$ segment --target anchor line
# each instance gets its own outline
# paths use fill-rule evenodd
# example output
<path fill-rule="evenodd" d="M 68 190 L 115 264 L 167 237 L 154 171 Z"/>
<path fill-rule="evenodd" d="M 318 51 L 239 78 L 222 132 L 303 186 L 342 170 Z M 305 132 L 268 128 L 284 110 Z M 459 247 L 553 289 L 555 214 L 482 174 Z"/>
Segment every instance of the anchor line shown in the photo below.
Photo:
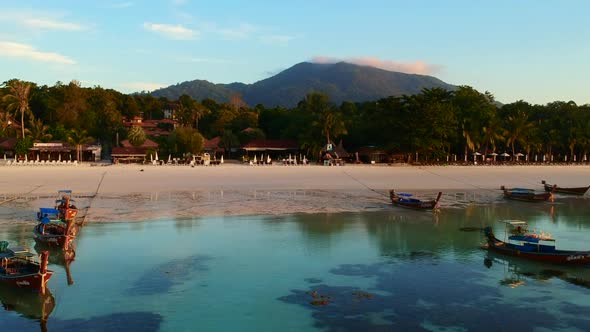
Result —
<path fill-rule="evenodd" d="M 85 223 L 94 199 L 95 199 L 98 194 L 101 187 L 103 181 L 107 173 L 108 172 L 104 172 L 102 175 L 95 192 L 94 195 L 91 196 L 90 201 L 86 209 L 86 210 L 85 214 L 81 223 L 81 225 L 84 225 Z"/>
<path fill-rule="evenodd" d="M 17 194 L 16 196 L 12 198 L 6 199 L 4 201 L 0 202 L 0 205 L 2 205 L 9 202 L 16 200 L 19 196 Z M 42 187 L 44 185 L 39 185 L 37 186 L 26 193 L 23 195 L 27 195 L 30 194 L 34 191 Z"/>
<path fill-rule="evenodd" d="M 343 173 L 355 181 L 371 191 L 383 196 L 387 197 L 387 195 L 374 189 L 370 187 L 353 176 L 349 174 L 345 171 L 342 171 Z"/>
<path fill-rule="evenodd" d="M 471 186 L 481 190 L 483 190 L 496 193 L 496 190 L 482 187 L 475 185 L 471 183 L 459 180 L 449 176 L 445 176 L 423 168 L 421 167 L 417 167 L 421 170 L 436 176 L 449 179 L 453 181 Z"/>

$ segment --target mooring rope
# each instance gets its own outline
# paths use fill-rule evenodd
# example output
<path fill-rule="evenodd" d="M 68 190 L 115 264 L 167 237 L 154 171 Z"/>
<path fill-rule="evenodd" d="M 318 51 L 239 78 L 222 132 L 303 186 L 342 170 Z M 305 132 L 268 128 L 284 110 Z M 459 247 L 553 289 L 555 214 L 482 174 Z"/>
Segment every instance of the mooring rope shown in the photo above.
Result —
<path fill-rule="evenodd" d="M 452 177 L 439 174 L 419 166 L 418 168 L 421 170 L 431 174 L 437 176 L 448 179 L 453 181 L 471 186 L 478 189 L 496 193 L 500 188 L 496 189 L 491 189 L 483 187 L 478 186 L 468 182 L 459 180 Z"/>
<path fill-rule="evenodd" d="M 342 171 L 343 173 L 355 181 L 371 191 L 383 196 L 387 197 L 388 195 L 385 194 L 374 189 L 370 187 L 353 176 L 349 174 L 346 171 Z"/>
<path fill-rule="evenodd" d="M 3 200 L 5 201 L 0 202 L 0 205 L 13 201 L 19 198 L 21 196 L 17 195 L 16 196 L 8 199 Z M 44 185 L 39 185 L 32 189 L 28 192 L 22 195 L 27 195 L 32 193 L 34 191 L 42 187 Z"/>
<path fill-rule="evenodd" d="M 94 195 L 91 196 L 90 201 L 86 209 L 85 215 L 83 217 L 83 221 L 82 219 L 81 225 L 84 225 L 86 221 L 88 215 L 94 199 L 95 199 L 98 194 L 103 181 L 107 173 L 108 172 L 104 172 L 102 175 L 95 192 Z"/>

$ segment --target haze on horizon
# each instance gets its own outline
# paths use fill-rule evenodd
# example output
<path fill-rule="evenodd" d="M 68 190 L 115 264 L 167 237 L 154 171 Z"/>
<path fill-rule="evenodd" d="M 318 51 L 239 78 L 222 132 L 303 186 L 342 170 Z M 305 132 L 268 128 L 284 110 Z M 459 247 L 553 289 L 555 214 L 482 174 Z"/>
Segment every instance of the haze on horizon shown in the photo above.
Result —
<path fill-rule="evenodd" d="M 590 3 L 582 0 L 559 2 L 527 0 L 518 1 L 502 0 L 484 2 L 467 0 L 443 1 L 430 0 L 406 1 L 367 0 L 359 7 L 358 3 L 337 1 L 273 3 L 257 0 L 244 3 L 236 0 L 211 3 L 193 0 L 130 1 L 118 0 L 83 2 L 34 0 L 29 2 L 6 0 L 0 6 L 0 81 L 17 78 L 50 85 L 75 79 L 87 86 L 99 85 L 125 92 L 151 90 L 189 80 L 203 79 L 216 83 L 244 82 L 251 83 L 266 78 L 302 61 L 325 63 L 343 61 L 397 71 L 435 76 L 450 84 L 472 86 L 481 91 L 491 91 L 500 102 L 507 103 L 522 99 L 532 103 L 572 100 L 579 104 L 590 103 L 586 90 L 590 69 L 590 28 L 585 17 L 590 9 Z"/>

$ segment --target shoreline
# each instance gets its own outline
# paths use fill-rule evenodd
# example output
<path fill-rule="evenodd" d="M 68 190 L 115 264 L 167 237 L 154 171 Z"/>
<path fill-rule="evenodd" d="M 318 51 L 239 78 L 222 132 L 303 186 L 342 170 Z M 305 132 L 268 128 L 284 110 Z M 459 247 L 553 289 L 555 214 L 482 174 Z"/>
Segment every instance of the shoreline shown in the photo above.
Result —
<path fill-rule="evenodd" d="M 387 193 L 389 189 L 414 192 L 427 197 L 443 191 L 442 208 L 453 208 L 475 203 L 489 203 L 501 199 L 500 186 L 542 188 L 541 179 L 564 186 L 588 185 L 590 181 L 590 166 L 390 166 L 358 165 L 326 167 L 313 165 L 303 166 L 249 166 L 238 164 L 226 164 L 221 166 L 203 167 L 120 165 L 101 167 L 82 166 L 28 167 L 0 167 L 0 214 L 1 222 L 33 221 L 37 208 L 52 205 L 58 189 L 72 189 L 80 209 L 86 208 L 101 183 L 88 217 L 88 223 L 149 220 L 165 218 L 184 218 L 210 216 L 264 215 L 377 211 L 391 207 Z"/>

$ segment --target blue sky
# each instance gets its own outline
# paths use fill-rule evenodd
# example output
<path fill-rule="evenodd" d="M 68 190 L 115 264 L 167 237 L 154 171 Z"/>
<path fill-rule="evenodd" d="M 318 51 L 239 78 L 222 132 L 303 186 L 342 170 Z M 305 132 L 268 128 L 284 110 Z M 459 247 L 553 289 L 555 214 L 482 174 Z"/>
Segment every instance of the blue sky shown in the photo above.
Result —
<path fill-rule="evenodd" d="M 66 0 L 20 1 L 2 0 L 0 7 L 0 81 L 18 78 L 51 85 L 58 81 L 68 82 L 74 78 L 86 86 L 98 85 L 126 92 L 149 90 L 188 80 L 205 79 L 215 83 L 256 82 L 302 61 L 332 62 L 342 60 L 407 72 L 433 75 L 451 84 L 472 86 L 479 90 L 492 92 L 499 101 L 506 103 L 521 99 L 541 104 L 557 100 L 574 101 L 579 104 L 590 103 L 588 90 L 590 74 L 590 25 L 587 20 L 590 2 L 585 0 L 455 0 L 394 0 L 336 1 L 328 0 L 270 1 L 122 0 L 84 1 Z"/>

